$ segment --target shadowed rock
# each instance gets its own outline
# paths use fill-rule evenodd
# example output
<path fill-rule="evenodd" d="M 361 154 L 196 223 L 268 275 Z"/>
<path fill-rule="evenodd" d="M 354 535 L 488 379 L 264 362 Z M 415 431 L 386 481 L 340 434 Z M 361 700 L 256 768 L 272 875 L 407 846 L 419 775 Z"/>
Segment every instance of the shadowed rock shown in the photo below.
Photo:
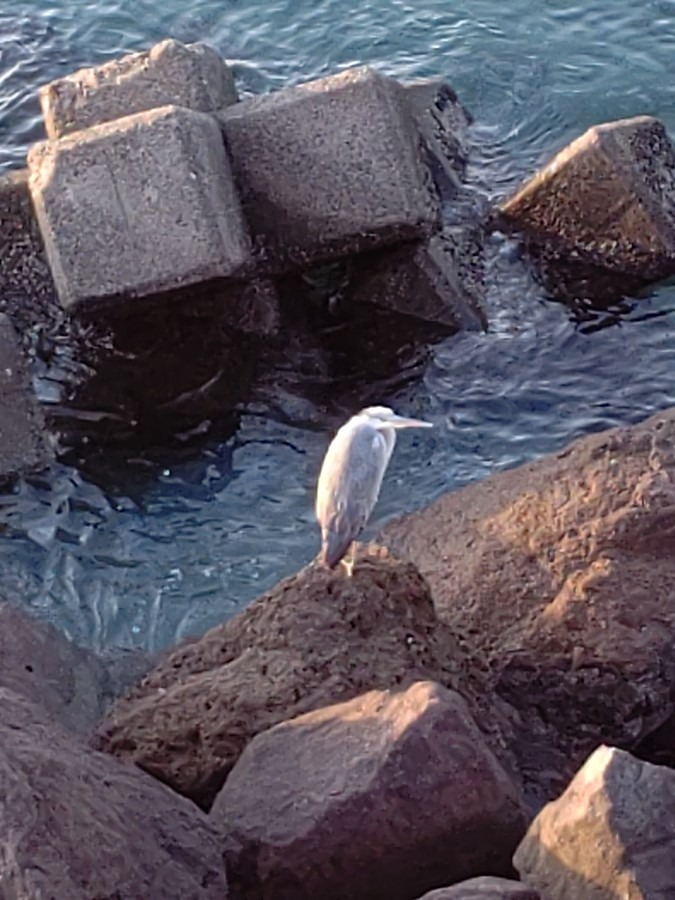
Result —
<path fill-rule="evenodd" d="M 514 862 L 524 880 L 538 889 L 547 900 L 662 900 L 675 896 L 675 771 L 644 763 L 617 749 L 603 746 L 593 753 L 558 800 L 547 805 L 536 818 L 516 852 Z"/>
<path fill-rule="evenodd" d="M 234 172 L 260 265 L 268 272 L 281 274 L 338 257 L 429 235 L 440 222 L 440 211 L 431 176 L 423 160 L 419 130 L 397 83 L 364 66 L 230 106 L 220 117 Z"/>
<path fill-rule="evenodd" d="M 220 839 L 204 815 L 196 807 L 136 769 L 90 749 L 56 725 L 42 709 L 9 690 L 0 687 L 0 883 L 0 897 L 27 900 L 91 900 L 97 898 L 133 900 L 227 900 L 227 886 L 220 853 Z"/>
<path fill-rule="evenodd" d="M 414 561 L 430 585 L 439 617 L 461 632 L 494 669 L 498 691 L 522 713 L 523 731 L 517 752 L 534 800 L 554 797 L 597 743 L 610 741 L 629 749 L 671 716 L 675 691 L 675 593 L 675 410 L 668 410 L 636 426 L 616 429 L 576 441 L 559 453 L 447 494 L 423 511 L 392 522 L 381 537 Z"/>
<path fill-rule="evenodd" d="M 593 292 L 592 273 L 595 268 L 601 289 L 606 290 L 609 272 L 619 279 L 628 279 L 622 290 L 635 289 L 638 284 L 661 279 L 675 272 L 675 151 L 661 122 L 648 115 L 596 125 L 559 153 L 512 197 L 500 206 L 500 220 L 508 228 L 524 232 L 532 241 L 545 247 L 543 255 L 549 283 L 556 255 L 561 259 L 561 278 L 568 281 L 572 275 L 564 270 L 570 266 L 585 270 L 586 290 Z"/>
<path fill-rule="evenodd" d="M 64 726 L 76 732 L 85 733 L 91 730 L 102 714 L 110 689 L 108 675 L 101 661 L 93 654 L 76 646 L 59 631 L 48 623 L 38 621 L 13 604 L 0 601 L 0 686 L 22 695 L 45 710 Z"/>
<path fill-rule="evenodd" d="M 50 447 L 46 436 L 44 420 L 41 410 L 33 393 L 27 370 L 17 340 L 16 334 L 8 317 L 0 313 L 0 484 L 21 473 L 45 467 L 51 459 Z"/>
<path fill-rule="evenodd" d="M 427 679 L 458 689 L 472 702 L 472 711 L 496 753 L 504 756 L 504 733 L 510 728 L 504 708 L 493 706 L 492 696 L 484 692 L 481 665 L 466 655 L 459 638 L 437 621 L 427 589 L 414 567 L 389 557 L 382 551 L 358 561 L 352 578 L 312 566 L 285 580 L 233 618 L 194 641 L 179 646 L 126 697 L 118 702 L 100 725 L 98 747 L 136 763 L 207 809 L 242 751 L 254 735 L 290 717 L 340 701 L 348 700 L 372 688 L 385 689 Z"/>
<path fill-rule="evenodd" d="M 487 746 L 463 698 L 432 682 L 418 682 L 402 692 L 373 691 L 347 702 L 307 713 L 257 735 L 244 751 L 214 803 L 210 817 L 225 836 L 225 858 L 233 897 L 255 900 L 386 900 L 408 900 L 420 891 L 482 872 L 511 873 L 511 856 L 526 827 L 516 789 Z"/>
<path fill-rule="evenodd" d="M 185 45 L 174 39 L 166 39 L 147 51 L 131 54 L 95 67 L 81 69 L 72 74 L 43 86 L 39 95 L 48 138 L 57 139 L 67 134 L 140 112 L 172 104 L 205 113 L 214 112 L 238 101 L 232 72 L 217 52 L 207 45 L 200 43 Z"/>
<path fill-rule="evenodd" d="M 431 891 L 418 900 L 541 900 L 541 895 L 530 886 L 512 880 L 491 876 L 481 876 L 452 886 Z"/>

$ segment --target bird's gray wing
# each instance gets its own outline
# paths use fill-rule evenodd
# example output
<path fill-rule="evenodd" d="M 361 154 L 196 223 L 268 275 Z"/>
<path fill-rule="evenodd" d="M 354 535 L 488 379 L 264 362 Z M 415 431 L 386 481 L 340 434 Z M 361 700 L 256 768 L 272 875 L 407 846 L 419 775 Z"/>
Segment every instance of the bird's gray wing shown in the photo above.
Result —
<path fill-rule="evenodd" d="M 356 430 L 338 434 L 329 448 L 322 467 L 317 490 L 317 515 L 322 531 L 322 558 L 324 563 L 332 568 L 337 564 L 363 529 L 377 500 L 385 468 L 387 463 L 385 442 L 377 430 L 366 424 Z"/>

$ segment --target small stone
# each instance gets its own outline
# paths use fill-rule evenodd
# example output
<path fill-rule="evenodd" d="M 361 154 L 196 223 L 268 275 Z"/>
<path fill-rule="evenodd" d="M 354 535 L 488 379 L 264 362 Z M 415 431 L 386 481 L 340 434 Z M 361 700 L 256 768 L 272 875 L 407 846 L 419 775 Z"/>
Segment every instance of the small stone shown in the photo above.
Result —
<path fill-rule="evenodd" d="M 0 313 L 0 482 L 8 480 L 19 474 L 45 467 L 51 459 L 51 454 L 42 412 L 33 393 L 28 372 L 13 326 L 6 315 Z"/>
<path fill-rule="evenodd" d="M 594 126 L 559 153 L 512 197 L 501 205 L 500 218 L 507 228 L 523 232 L 537 244 L 550 245 L 549 251 L 585 264 L 602 267 L 617 274 L 649 281 L 661 279 L 675 272 L 675 150 L 662 123 L 651 116 L 640 116 Z"/>
<path fill-rule="evenodd" d="M 440 218 L 438 199 L 422 156 L 419 130 L 396 82 L 364 66 L 236 104 L 219 117 L 223 125 L 234 172 L 261 266 L 273 275 L 300 269 L 334 258 L 430 235 Z"/>
<path fill-rule="evenodd" d="M 514 862 L 523 879 L 541 892 L 547 900 L 616 900 L 621 897 L 636 900 L 658 900 L 675 897 L 675 771 L 643 762 L 616 748 L 601 745 L 588 759 L 559 799 L 547 805 L 534 820 L 515 854 Z"/>
<path fill-rule="evenodd" d="M 116 120 L 64 138 L 35 145 L 29 152 L 30 188 L 59 297 L 64 308 L 92 299 L 141 296 L 213 278 L 235 276 L 249 260 L 250 244 L 219 127 L 210 115 L 169 106 Z"/>
<path fill-rule="evenodd" d="M 511 856 L 526 826 L 515 787 L 486 745 L 462 697 L 432 682 L 419 682 L 402 691 L 374 691 L 341 704 L 320 709 L 282 723 L 255 737 L 244 751 L 214 803 L 209 817 L 224 835 L 224 857 L 233 890 L 242 896 L 270 900 L 407 900 L 428 888 L 480 874 L 511 874 Z"/>
<path fill-rule="evenodd" d="M 58 139 L 67 134 L 140 112 L 173 104 L 200 112 L 213 113 L 237 102 L 237 95 L 231 70 L 217 52 L 207 45 L 200 43 L 185 45 L 174 39 L 166 39 L 147 51 L 131 54 L 95 67 L 84 68 L 68 76 L 51 82 L 40 89 L 39 95 L 48 139 Z"/>

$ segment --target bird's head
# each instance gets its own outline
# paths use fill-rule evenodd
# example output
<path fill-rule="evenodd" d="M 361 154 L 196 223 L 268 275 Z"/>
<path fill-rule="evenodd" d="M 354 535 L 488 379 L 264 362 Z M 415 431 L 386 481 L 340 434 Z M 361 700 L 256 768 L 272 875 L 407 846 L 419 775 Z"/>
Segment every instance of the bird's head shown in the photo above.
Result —
<path fill-rule="evenodd" d="M 373 406 L 363 409 L 358 413 L 358 417 L 366 421 L 373 427 L 380 429 L 397 429 L 417 427 L 422 427 L 424 428 L 433 427 L 433 423 L 397 415 L 392 409 L 384 406 Z"/>

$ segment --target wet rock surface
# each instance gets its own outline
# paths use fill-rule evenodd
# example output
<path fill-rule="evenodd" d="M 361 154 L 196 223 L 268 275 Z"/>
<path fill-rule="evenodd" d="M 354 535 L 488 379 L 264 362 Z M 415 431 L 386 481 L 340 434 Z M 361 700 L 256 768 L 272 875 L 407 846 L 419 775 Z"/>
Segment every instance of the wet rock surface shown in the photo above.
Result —
<path fill-rule="evenodd" d="M 604 900 L 628 897 L 638 900 L 665 900 L 675 895 L 675 771 L 639 761 L 626 752 L 603 746 L 592 754 L 559 799 L 547 805 L 535 819 L 513 858 L 523 879 L 540 891 L 547 900 Z"/>
<path fill-rule="evenodd" d="M 85 68 L 45 85 L 40 92 L 40 100 L 48 139 L 58 139 L 65 135 L 126 116 L 171 104 L 206 113 L 218 111 L 238 100 L 232 72 L 217 51 L 203 43 L 185 44 L 169 38 L 153 46 L 150 50 L 131 54 L 95 67 Z"/>
<path fill-rule="evenodd" d="M 449 887 L 436 890 L 429 892 L 418 900 L 542 900 L 541 895 L 531 887 L 522 883 L 507 879 L 491 876 L 480 876 Z"/>
<path fill-rule="evenodd" d="M 364 900 L 407 900 L 425 889 L 481 873 L 509 874 L 512 870 L 511 856 L 524 830 L 525 818 L 519 804 L 518 791 L 489 750 L 463 699 L 457 694 L 430 682 L 418 682 L 402 692 L 374 691 L 347 702 L 305 714 L 257 735 L 244 751 L 214 803 L 209 817 L 225 835 L 225 857 L 233 897 L 266 900 L 299 900 L 312 898 Z"/>
<path fill-rule="evenodd" d="M 675 272 L 675 150 L 662 123 L 649 115 L 594 126 L 558 154 L 514 195 L 500 206 L 500 222 L 507 227 L 524 232 L 535 244 L 544 245 L 544 263 L 548 269 L 554 269 L 556 256 L 560 259 L 565 281 L 573 277 L 573 272 L 563 272 L 570 265 L 595 267 L 600 287 L 606 287 L 609 275 L 630 280 L 622 289 L 635 289 L 638 285 L 661 279 Z M 587 287 L 593 287 L 593 268 L 587 268 Z"/>
<path fill-rule="evenodd" d="M 521 714 L 522 730 L 516 751 L 534 805 L 557 795 L 593 747 L 604 742 L 631 749 L 672 716 L 675 661 L 671 637 L 675 621 L 672 586 L 675 582 L 675 410 L 669 410 L 632 427 L 616 429 L 576 441 L 561 452 L 446 495 L 425 510 L 390 524 L 381 535 L 385 542 L 414 561 L 429 584 L 439 618 L 462 632 L 493 670 L 497 691 Z"/>
<path fill-rule="evenodd" d="M 10 690 L 0 687 L 0 821 L 3 825 L 0 843 L 0 896 L 9 900 L 43 900 L 90 900 L 103 897 L 130 900 L 225 900 L 228 895 L 218 836 L 200 810 L 135 768 L 91 750 L 56 724 L 43 710 Z"/>
<path fill-rule="evenodd" d="M 44 432 L 44 420 L 41 409 L 34 396 L 28 370 L 19 344 L 17 335 L 8 317 L 0 312 L 0 484 L 7 484 L 14 476 L 31 470 L 45 468 L 52 456 L 51 446 Z"/>
<path fill-rule="evenodd" d="M 358 560 L 352 579 L 311 566 L 286 580 L 230 620 L 206 633 L 202 638 L 180 645 L 106 716 L 98 730 L 98 746 L 145 769 L 206 809 L 210 807 L 230 770 L 252 737 L 283 720 L 337 702 L 351 699 L 368 690 L 408 685 L 417 680 L 432 680 L 458 690 L 471 701 L 471 711 L 490 738 L 491 749 L 508 760 L 504 735 L 511 727 L 506 708 L 493 705 L 491 695 L 483 691 L 481 663 L 467 655 L 459 638 L 437 621 L 427 589 L 414 567 L 373 549 L 373 555 Z"/>

